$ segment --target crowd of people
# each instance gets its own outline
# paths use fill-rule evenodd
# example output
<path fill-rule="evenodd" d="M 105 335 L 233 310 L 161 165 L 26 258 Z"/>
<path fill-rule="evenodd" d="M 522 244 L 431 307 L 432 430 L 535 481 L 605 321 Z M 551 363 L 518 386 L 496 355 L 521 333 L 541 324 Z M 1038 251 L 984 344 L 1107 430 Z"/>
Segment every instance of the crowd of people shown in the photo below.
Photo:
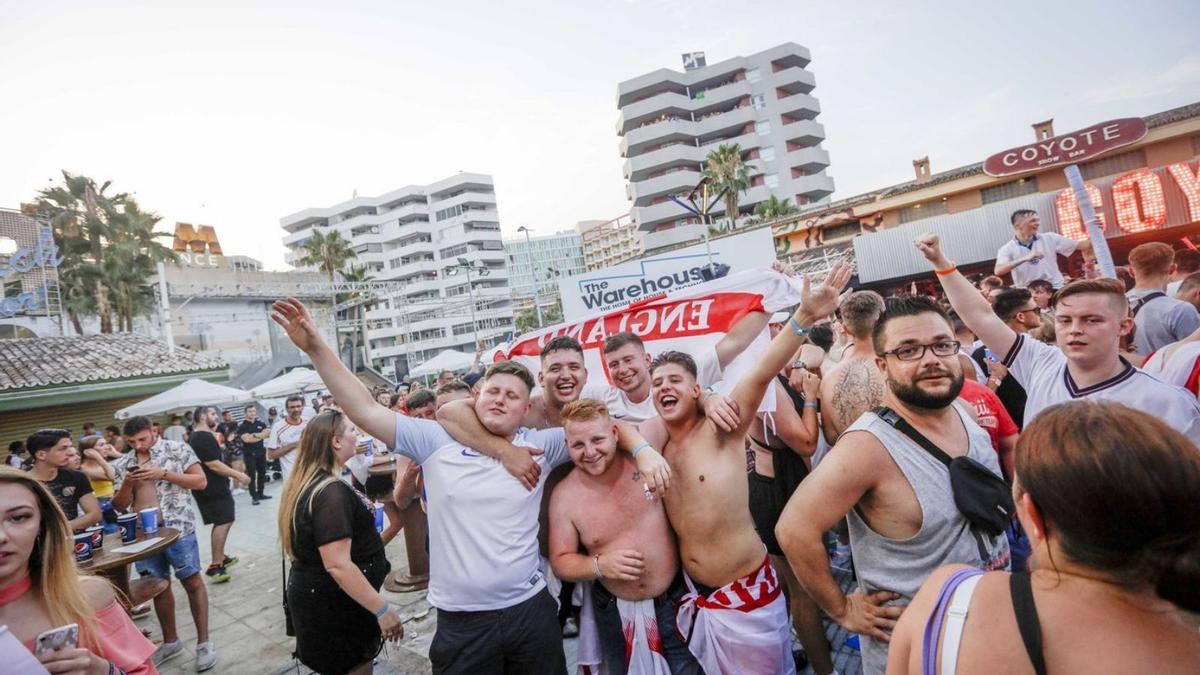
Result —
<path fill-rule="evenodd" d="M 957 269 L 933 234 L 913 242 L 934 275 L 923 295 L 844 291 L 852 270 L 836 263 L 820 283 L 804 278 L 795 312 L 748 311 L 711 349 L 652 353 L 635 333 L 608 334 L 600 350 L 607 375 L 589 374 L 584 346 L 568 335 L 545 341 L 536 373 L 513 360 L 440 375 L 435 386 L 366 389 L 323 340 L 304 305 L 291 299 L 275 303 L 273 317 L 314 364 L 330 394 L 310 400 L 296 394 L 261 422 L 253 405 L 236 421 L 205 405 L 159 429 L 146 417 L 79 439 L 64 431 L 44 429 L 23 442 L 28 466 L 0 472 L 0 618 L 23 642 L 63 622 L 81 624 L 79 648 L 38 656 L 61 672 L 148 672 L 179 649 L 169 575 L 184 586 L 197 628 L 198 671 L 216 662 L 207 634 L 205 578 L 222 583 L 238 559 L 224 551 L 234 514 L 231 486 L 245 485 L 257 506 L 278 462 L 278 536 L 290 566 L 284 602 L 300 662 L 319 673 L 368 673 L 384 642 L 403 637 L 403 618 L 380 591 L 425 591 L 439 613 L 429 656 L 435 673 L 565 673 L 564 636 L 579 632 L 578 663 L 590 673 L 790 673 L 809 665 L 818 674 L 837 673 L 825 621 L 857 634 L 866 673 L 1193 672 L 1200 661 L 1200 511 L 1194 503 L 1200 487 L 1200 254 L 1152 242 L 1135 247 L 1116 279 L 1099 277 L 1091 245 L 1042 232 L 1036 212 L 1013 213 L 1014 238 L 998 252 L 994 274 L 972 282 Z M 181 538 L 160 555 L 139 562 L 138 602 L 153 601 L 164 635 L 157 648 L 145 641 L 108 585 L 74 574 L 67 547 L 71 533 L 153 505 Z M 726 369 L 767 328 L 772 340 L 732 382 Z M 202 570 L 192 500 L 211 535 L 212 562 Z M 403 531 L 407 564 L 394 571 L 384 546 Z M 1065 278 L 1058 259 L 1079 252 L 1086 259 L 1081 279 Z M 774 410 L 759 404 L 771 391 Z"/>

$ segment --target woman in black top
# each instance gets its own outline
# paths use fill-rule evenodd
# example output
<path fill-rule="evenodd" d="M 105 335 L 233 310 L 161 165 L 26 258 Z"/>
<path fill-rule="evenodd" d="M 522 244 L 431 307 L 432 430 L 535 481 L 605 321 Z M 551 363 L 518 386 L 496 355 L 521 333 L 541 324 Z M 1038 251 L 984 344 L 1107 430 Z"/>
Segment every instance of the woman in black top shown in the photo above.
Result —
<path fill-rule="evenodd" d="M 358 431 L 354 424 L 339 411 L 325 411 L 311 419 L 302 436 L 294 467 L 283 489 L 278 525 L 283 550 L 293 561 L 287 588 L 287 602 L 297 640 L 297 653 L 301 662 L 319 673 L 369 673 L 385 638 L 397 640 L 404 634 L 399 615 L 377 592 L 390 570 L 381 539 L 374 525 L 373 507 L 364 495 L 339 479 L 344 461 L 355 454 Z"/>

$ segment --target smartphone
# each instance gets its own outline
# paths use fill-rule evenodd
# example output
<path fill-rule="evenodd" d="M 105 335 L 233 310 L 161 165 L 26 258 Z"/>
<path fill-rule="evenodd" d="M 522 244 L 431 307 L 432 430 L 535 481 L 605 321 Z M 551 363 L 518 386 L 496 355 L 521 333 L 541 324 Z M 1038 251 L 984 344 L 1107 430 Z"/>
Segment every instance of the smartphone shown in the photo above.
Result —
<path fill-rule="evenodd" d="M 984 354 L 986 359 L 992 361 L 999 361 L 995 353 L 991 350 L 985 348 Z"/>
<path fill-rule="evenodd" d="M 69 624 L 64 626 L 48 630 L 38 635 L 35 640 L 34 656 L 38 656 L 45 652 L 78 647 L 79 629 L 78 624 Z"/>

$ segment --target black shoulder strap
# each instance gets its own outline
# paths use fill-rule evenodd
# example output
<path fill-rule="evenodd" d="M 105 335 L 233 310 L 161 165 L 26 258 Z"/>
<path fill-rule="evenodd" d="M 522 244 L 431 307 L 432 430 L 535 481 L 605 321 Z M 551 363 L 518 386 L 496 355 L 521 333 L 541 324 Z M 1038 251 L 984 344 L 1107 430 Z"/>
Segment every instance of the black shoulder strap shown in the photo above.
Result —
<path fill-rule="evenodd" d="M 1131 309 L 1131 314 L 1134 316 L 1147 304 L 1153 300 L 1163 297 L 1167 297 L 1166 293 L 1159 291 L 1153 291 L 1140 299 L 1137 303 L 1135 303 Z"/>
<path fill-rule="evenodd" d="M 877 406 L 872 412 L 912 440 L 949 468 L 952 460 L 946 453 L 902 418 L 898 413 L 886 406 Z"/>
<path fill-rule="evenodd" d="M 1043 655 L 1040 631 L 1040 626 L 1031 586 L 1030 576 L 1029 572 L 1015 572 L 1010 575 L 1010 593 L 1019 630 L 1024 646 L 1037 675 L 1046 675 L 1046 670 Z"/>

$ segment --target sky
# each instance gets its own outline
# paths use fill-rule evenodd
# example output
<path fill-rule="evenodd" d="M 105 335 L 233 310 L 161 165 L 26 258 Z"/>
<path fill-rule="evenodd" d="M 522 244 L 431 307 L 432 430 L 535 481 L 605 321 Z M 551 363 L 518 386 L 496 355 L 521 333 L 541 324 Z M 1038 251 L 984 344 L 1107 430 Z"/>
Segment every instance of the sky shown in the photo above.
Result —
<path fill-rule="evenodd" d="M 1200 100 L 1199 2 L 886 2 L 594 0 L 583 2 L 416 2 L 345 0 L 334 2 L 105 2 L 0 0 L 0 207 L 15 208 L 69 171 L 113 182 L 113 190 L 133 192 L 143 208 L 159 213 L 168 232 L 176 221 L 214 225 L 226 254 L 252 255 L 272 269 L 285 269 L 279 219 L 296 211 L 446 178 L 461 170 L 493 174 L 504 235 L 513 236 L 522 224 L 541 234 L 569 229 L 582 220 L 615 218 L 629 210 L 618 147 L 616 84 L 660 68 L 681 69 L 680 54 L 704 50 L 710 64 L 791 41 L 809 47 L 837 199 L 912 179 L 912 159 L 929 155 L 934 173 L 981 160 L 994 152 L 1034 140 L 1030 123 L 1053 117 L 1059 134 L 1117 117 L 1142 116 Z"/>

